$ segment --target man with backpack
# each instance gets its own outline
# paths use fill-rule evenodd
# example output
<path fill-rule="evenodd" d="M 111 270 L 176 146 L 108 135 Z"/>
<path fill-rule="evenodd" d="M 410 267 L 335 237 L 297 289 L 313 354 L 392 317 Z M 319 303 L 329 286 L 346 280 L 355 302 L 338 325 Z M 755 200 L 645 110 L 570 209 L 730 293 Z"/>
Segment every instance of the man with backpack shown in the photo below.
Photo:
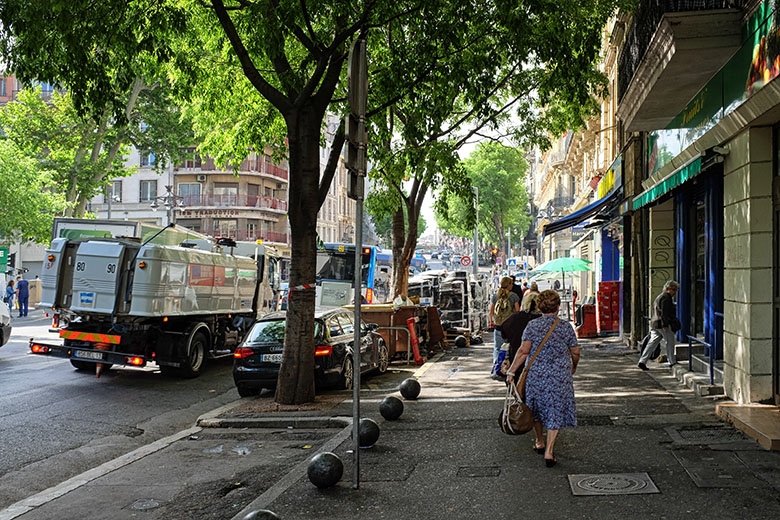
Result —
<path fill-rule="evenodd" d="M 513 279 L 507 276 L 502 278 L 500 282 L 500 286 L 496 294 L 492 297 L 489 312 L 490 327 L 494 329 L 493 364 L 497 360 L 503 341 L 500 329 L 496 328 L 502 323 L 514 312 L 520 310 L 520 299 L 517 294 L 512 291 L 514 283 Z"/>

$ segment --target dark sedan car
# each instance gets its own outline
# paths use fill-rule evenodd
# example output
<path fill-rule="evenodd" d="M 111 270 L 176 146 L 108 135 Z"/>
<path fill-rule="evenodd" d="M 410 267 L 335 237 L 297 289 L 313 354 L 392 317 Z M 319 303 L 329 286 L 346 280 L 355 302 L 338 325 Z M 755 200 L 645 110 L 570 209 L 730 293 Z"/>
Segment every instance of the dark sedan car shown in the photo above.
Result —
<path fill-rule="evenodd" d="M 239 393 L 242 397 L 256 395 L 263 388 L 275 388 L 282 359 L 286 321 L 286 312 L 277 312 L 266 315 L 256 322 L 234 354 L 233 377 Z M 353 312 L 342 308 L 317 311 L 315 315 L 315 382 L 319 387 L 336 385 L 352 389 L 353 377 L 353 365 L 352 352 L 354 336 Z M 387 346 L 381 336 L 375 332 L 377 326 L 363 322 L 361 328 L 362 342 L 360 356 L 362 374 L 376 370 L 383 374 L 387 369 L 389 361 Z"/>

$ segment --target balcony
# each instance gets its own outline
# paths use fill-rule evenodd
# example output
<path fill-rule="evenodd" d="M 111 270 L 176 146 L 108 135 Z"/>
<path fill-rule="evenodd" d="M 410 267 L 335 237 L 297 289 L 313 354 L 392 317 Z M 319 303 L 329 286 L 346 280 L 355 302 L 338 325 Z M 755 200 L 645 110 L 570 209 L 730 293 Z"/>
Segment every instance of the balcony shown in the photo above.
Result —
<path fill-rule="evenodd" d="M 255 231 L 243 230 L 233 230 L 229 229 L 215 230 L 211 230 L 199 231 L 209 236 L 223 238 L 231 238 L 238 241 L 251 241 L 262 240 L 265 242 L 288 244 L 288 233 L 266 230 Z"/>
<path fill-rule="evenodd" d="M 740 47 L 743 15 L 742 8 L 748 0 L 641 0 L 618 59 L 618 115 L 628 131 L 647 131 L 665 128 Z"/>
<path fill-rule="evenodd" d="M 198 195 L 186 195 L 182 196 L 182 204 L 188 208 L 211 207 L 255 208 L 271 210 L 287 213 L 287 201 L 272 197 L 259 195 L 237 194 L 200 194 Z"/>

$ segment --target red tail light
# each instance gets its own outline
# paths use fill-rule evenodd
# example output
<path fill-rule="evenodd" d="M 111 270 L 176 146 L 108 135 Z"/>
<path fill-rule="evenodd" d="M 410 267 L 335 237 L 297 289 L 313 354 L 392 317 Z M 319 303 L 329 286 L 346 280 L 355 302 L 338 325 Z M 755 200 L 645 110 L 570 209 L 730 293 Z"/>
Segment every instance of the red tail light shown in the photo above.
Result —
<path fill-rule="evenodd" d="M 49 352 L 49 348 L 47 346 L 33 343 L 30 346 L 31 351 L 34 353 L 44 354 Z"/>
<path fill-rule="evenodd" d="M 54 328 L 58 328 L 59 326 L 59 314 L 54 314 L 52 317 L 52 327 Z"/>
<path fill-rule="evenodd" d="M 234 353 L 234 357 L 240 359 L 248 357 L 254 354 L 254 351 L 250 348 L 244 347 L 240 347 L 236 349 Z"/>
<path fill-rule="evenodd" d="M 315 349 L 315 356 L 330 355 L 332 352 L 332 347 L 325 345 L 323 346 L 317 346 Z"/>
<path fill-rule="evenodd" d="M 137 366 L 141 366 L 145 364 L 144 358 L 140 357 L 126 357 L 125 359 L 126 363 Z"/>

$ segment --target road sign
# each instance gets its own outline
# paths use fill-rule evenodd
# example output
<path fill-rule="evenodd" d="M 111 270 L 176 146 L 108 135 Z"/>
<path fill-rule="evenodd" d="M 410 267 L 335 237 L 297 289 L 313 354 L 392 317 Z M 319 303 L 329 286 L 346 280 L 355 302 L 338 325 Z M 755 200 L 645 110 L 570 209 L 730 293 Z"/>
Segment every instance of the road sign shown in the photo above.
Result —
<path fill-rule="evenodd" d="M 509 259 L 508 258 L 507 265 L 510 266 L 516 266 L 517 264 L 517 260 L 513 258 Z"/>
<path fill-rule="evenodd" d="M 496 260 L 496 264 L 502 264 L 502 259 L 501 257 L 497 257 Z"/>
<path fill-rule="evenodd" d="M 463 256 L 460 261 L 463 267 L 471 265 L 471 258 L 468 256 Z"/>

